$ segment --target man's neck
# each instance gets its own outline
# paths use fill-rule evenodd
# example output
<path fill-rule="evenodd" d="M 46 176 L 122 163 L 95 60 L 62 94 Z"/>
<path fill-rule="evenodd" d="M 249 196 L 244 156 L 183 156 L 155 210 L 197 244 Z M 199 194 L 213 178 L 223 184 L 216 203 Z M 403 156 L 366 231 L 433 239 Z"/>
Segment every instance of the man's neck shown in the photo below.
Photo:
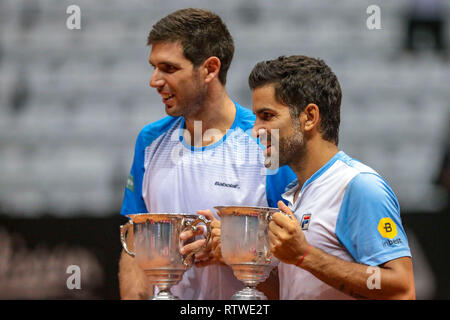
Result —
<path fill-rule="evenodd" d="M 207 97 L 205 102 L 201 109 L 201 111 L 196 114 L 188 116 L 185 116 L 185 127 L 190 135 L 190 140 L 185 136 L 186 141 L 190 141 L 191 145 L 198 147 L 210 145 L 220 140 L 225 135 L 227 130 L 231 127 L 234 121 L 236 113 L 236 108 L 234 103 L 224 89 Z"/>
<path fill-rule="evenodd" d="M 332 157 L 336 155 L 338 151 L 338 147 L 334 144 L 330 142 L 326 141 L 321 138 L 317 137 L 318 141 L 307 143 L 306 149 L 305 156 L 293 164 L 289 164 L 289 165 L 296 175 L 298 181 L 299 187 L 294 197 L 294 203 L 297 199 L 301 189 L 304 184 L 310 177 L 327 163 Z"/>

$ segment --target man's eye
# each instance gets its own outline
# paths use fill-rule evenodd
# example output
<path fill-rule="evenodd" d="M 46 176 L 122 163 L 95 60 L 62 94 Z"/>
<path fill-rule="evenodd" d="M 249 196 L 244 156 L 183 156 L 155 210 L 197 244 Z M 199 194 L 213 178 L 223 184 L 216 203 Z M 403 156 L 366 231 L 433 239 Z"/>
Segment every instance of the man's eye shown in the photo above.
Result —
<path fill-rule="evenodd" d="M 175 72 L 177 69 L 173 66 L 163 66 L 165 67 L 161 68 L 164 72 L 171 73 Z"/>
<path fill-rule="evenodd" d="M 273 114 L 267 112 L 263 112 L 262 117 L 264 120 L 270 120 L 273 116 Z"/>

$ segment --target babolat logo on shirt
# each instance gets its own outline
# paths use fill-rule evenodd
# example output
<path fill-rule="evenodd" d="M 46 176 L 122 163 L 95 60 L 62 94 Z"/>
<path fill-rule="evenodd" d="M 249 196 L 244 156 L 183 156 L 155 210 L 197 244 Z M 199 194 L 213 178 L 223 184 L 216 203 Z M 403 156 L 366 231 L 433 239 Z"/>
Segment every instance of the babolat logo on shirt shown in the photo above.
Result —
<path fill-rule="evenodd" d="M 383 247 L 401 244 L 402 242 L 401 238 L 394 239 L 398 232 L 397 231 L 397 227 L 396 225 L 391 218 L 382 218 L 379 223 L 378 226 L 378 230 L 379 232 L 383 238 L 389 239 L 383 242 Z"/>
<path fill-rule="evenodd" d="M 229 184 L 222 182 L 216 181 L 215 184 L 217 186 L 227 187 L 231 188 L 240 189 L 239 185 L 237 184 Z"/>

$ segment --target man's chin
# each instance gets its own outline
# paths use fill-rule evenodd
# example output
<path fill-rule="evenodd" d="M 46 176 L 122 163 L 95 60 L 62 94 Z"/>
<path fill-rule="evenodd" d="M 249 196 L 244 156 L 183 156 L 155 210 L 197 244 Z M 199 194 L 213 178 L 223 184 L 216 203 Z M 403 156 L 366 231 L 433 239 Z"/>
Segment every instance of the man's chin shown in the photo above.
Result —
<path fill-rule="evenodd" d="M 170 106 L 172 105 L 165 105 L 165 111 L 167 115 L 171 116 L 176 117 L 181 115 L 179 111 L 178 112 L 174 105 Z"/>
<path fill-rule="evenodd" d="M 278 157 L 268 156 L 264 158 L 264 166 L 268 169 L 272 169 L 274 170 L 279 168 L 280 166 Z"/>

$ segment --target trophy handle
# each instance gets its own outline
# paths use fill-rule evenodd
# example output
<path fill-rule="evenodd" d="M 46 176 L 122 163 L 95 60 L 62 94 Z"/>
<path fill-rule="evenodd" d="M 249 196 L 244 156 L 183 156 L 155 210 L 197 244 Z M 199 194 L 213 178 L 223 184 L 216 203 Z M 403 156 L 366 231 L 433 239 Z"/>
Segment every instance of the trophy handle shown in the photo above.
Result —
<path fill-rule="evenodd" d="M 207 228 L 207 232 L 205 245 L 199 248 L 194 250 L 187 255 L 183 260 L 183 264 L 188 268 L 190 264 L 186 262 L 194 255 L 194 254 L 198 252 L 202 249 L 207 247 L 209 241 L 211 236 L 211 226 L 210 228 L 211 221 L 202 216 L 199 215 L 196 220 L 192 222 L 188 220 L 185 220 L 183 224 L 185 229 L 186 228 L 190 228 L 193 233 L 197 230 L 197 224 L 201 223 L 203 222 Z"/>
<path fill-rule="evenodd" d="M 122 246 L 126 253 L 133 257 L 135 257 L 135 253 L 129 250 L 126 243 L 126 237 L 128 233 L 128 229 L 133 226 L 133 222 L 131 220 L 124 225 L 120 226 L 120 230 L 121 240 Z"/>
<path fill-rule="evenodd" d="M 265 220 L 269 223 L 273 220 L 272 215 L 272 214 L 274 214 L 269 211 L 268 210 L 265 216 Z M 292 217 L 284 212 L 280 210 L 276 212 L 279 212 L 286 216 L 292 220 Z"/>

